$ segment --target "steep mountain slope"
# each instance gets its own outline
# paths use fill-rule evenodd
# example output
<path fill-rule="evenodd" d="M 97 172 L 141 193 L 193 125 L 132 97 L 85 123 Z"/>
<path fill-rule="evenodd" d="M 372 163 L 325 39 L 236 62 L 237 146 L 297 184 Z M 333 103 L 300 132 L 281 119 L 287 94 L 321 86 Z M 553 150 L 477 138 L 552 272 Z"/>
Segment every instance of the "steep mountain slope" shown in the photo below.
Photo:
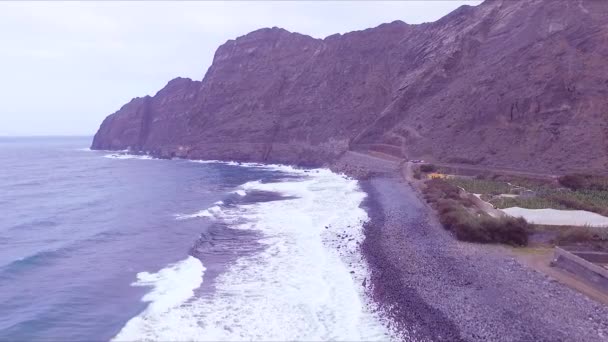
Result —
<path fill-rule="evenodd" d="M 398 21 L 371 29 L 317 39 L 276 28 L 258 30 L 224 44 L 217 51 L 212 65 L 201 82 L 184 79 L 173 80 L 153 97 L 137 98 L 104 120 L 91 146 L 96 149 L 130 149 L 150 152 L 160 156 L 278 162 L 313 165 L 330 162 L 348 149 L 378 149 L 402 157 L 548 171 L 580 169 L 602 171 L 608 167 L 608 65 L 604 62 L 608 56 L 608 3 L 600 0 L 560 1 L 521 0 L 515 1 L 488 0 L 477 7 L 463 6 L 435 23 L 409 25 Z"/>

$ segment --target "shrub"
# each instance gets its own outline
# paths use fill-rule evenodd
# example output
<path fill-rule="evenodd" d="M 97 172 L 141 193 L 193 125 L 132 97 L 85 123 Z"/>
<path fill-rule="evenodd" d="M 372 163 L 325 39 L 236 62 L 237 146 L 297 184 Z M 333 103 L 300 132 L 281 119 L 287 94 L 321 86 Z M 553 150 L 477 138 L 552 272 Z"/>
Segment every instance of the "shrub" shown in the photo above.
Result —
<path fill-rule="evenodd" d="M 437 167 L 435 165 L 431 164 L 424 164 L 420 165 L 420 171 L 425 172 L 423 173 L 428 173 L 437 171 Z"/>
<path fill-rule="evenodd" d="M 566 175 L 559 178 L 559 180 L 558 180 L 561 185 L 574 190 L 582 189 L 585 185 L 585 176 L 580 174 L 569 174 L 571 175 Z"/>
<path fill-rule="evenodd" d="M 426 200 L 433 205 L 437 212 L 441 223 L 445 228 L 453 232 L 458 240 L 486 243 L 502 243 L 519 246 L 527 244 L 530 228 L 528 223 L 523 218 L 502 217 L 496 218 L 478 210 L 471 199 L 461 196 L 459 188 L 440 179 L 428 180 L 424 192 Z"/>
<path fill-rule="evenodd" d="M 599 247 L 608 247 L 608 228 L 604 227 L 594 227 L 586 226 L 582 227 L 578 226 L 563 228 L 559 231 L 558 235 L 553 242 L 558 245 L 565 245 L 582 243 Z"/>
<path fill-rule="evenodd" d="M 528 241 L 528 234 L 530 230 L 530 226 L 525 219 L 506 216 L 496 218 L 488 216 L 485 216 L 481 221 L 482 230 L 489 234 L 487 242 L 498 242 L 518 246 L 526 245 Z"/>
<path fill-rule="evenodd" d="M 591 175 L 587 174 L 582 174 L 570 174 L 563 176 L 558 179 L 559 183 L 563 186 L 569 188 L 573 190 L 591 190 L 608 191 L 608 177 Z"/>
<path fill-rule="evenodd" d="M 460 200 L 460 190 L 459 188 L 440 179 L 431 179 L 426 182 L 426 187 L 424 191 L 425 199 L 430 203 L 434 203 L 441 199 L 449 199 Z"/>
<path fill-rule="evenodd" d="M 476 215 L 459 206 L 454 207 L 444 206 L 439 211 L 440 221 L 448 230 L 453 231 L 459 240 L 474 242 L 489 243 L 503 243 L 516 246 L 526 245 L 528 241 L 529 224 L 522 218 L 505 217 L 495 218 L 484 213 Z"/>
<path fill-rule="evenodd" d="M 413 173 L 413 177 L 418 180 L 420 180 L 422 177 L 421 172 L 419 168 L 414 168 Z"/>

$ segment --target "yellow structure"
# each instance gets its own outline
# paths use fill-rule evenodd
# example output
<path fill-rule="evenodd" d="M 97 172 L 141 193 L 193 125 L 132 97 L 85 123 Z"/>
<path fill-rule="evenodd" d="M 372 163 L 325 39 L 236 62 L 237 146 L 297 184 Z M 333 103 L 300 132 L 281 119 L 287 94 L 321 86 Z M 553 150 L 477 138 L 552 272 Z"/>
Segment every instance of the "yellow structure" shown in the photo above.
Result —
<path fill-rule="evenodd" d="M 436 173 L 431 173 L 427 176 L 431 179 L 443 179 L 447 178 L 447 175 L 435 172 Z"/>

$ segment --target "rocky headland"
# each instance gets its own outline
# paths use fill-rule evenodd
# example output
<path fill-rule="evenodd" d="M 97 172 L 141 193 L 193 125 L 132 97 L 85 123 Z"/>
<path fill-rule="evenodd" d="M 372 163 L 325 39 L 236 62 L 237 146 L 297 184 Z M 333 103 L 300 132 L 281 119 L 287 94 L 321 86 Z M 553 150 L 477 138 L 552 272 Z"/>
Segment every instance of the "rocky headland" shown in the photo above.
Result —
<path fill-rule="evenodd" d="M 402 158 L 420 158 L 437 162 L 459 163 L 540 171 L 604 171 L 608 165 L 608 119 L 606 115 L 608 84 L 608 3 L 600 0 L 545 1 L 541 0 L 488 0 L 476 7 L 463 6 L 436 22 L 412 25 L 397 21 L 369 29 L 318 39 L 277 28 L 261 29 L 227 42 L 218 48 L 211 66 L 201 81 L 179 78 L 172 80 L 155 95 L 136 98 L 105 119 L 95 137 L 91 148 L 147 152 L 157 156 L 285 163 L 303 165 L 328 165 L 349 150 L 376 150 Z"/>

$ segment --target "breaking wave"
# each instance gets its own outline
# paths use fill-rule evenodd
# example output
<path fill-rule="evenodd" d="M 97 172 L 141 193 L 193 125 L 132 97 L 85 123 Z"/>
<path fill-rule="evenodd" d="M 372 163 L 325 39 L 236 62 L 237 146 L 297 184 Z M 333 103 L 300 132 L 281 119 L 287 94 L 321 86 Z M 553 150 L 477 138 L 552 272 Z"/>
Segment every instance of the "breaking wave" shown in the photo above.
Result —
<path fill-rule="evenodd" d="M 301 177 L 274 183 L 248 182 L 239 187 L 245 197 L 248 190 L 278 193 L 282 196 L 279 200 L 222 206 L 218 203 L 211 208 L 178 218 L 208 217 L 212 216 L 220 219 L 232 229 L 253 231 L 263 236 L 255 242 L 263 246 L 260 251 L 247 255 L 242 255 L 214 280 L 213 290 L 195 295 L 193 290 L 202 284 L 204 268 L 198 259 L 192 257 L 155 273 L 141 272 L 135 285 L 154 287 L 142 300 L 151 302 L 146 310 L 129 321 L 114 340 L 382 340 L 386 340 L 392 337 L 366 297 L 363 284 L 368 276 L 367 267 L 358 249 L 364 237 L 363 224 L 368 220 L 367 213 L 359 206 L 365 197 L 355 180 L 324 170 L 300 170 L 284 166 L 257 166 L 290 172 Z"/>
<path fill-rule="evenodd" d="M 104 155 L 105 158 L 125 160 L 130 159 L 149 160 L 153 160 L 157 158 L 147 155 L 139 155 L 124 153 L 114 153 L 110 154 Z"/>
<path fill-rule="evenodd" d="M 142 339 L 145 335 L 140 333 L 154 330 L 155 326 L 174 325 L 177 333 L 180 326 L 180 316 L 170 315 L 195 295 L 193 291 L 202 284 L 205 268 L 199 260 L 190 256 L 184 260 L 166 267 L 155 273 L 143 272 L 137 273 L 137 281 L 131 285 L 136 286 L 143 286 L 153 288 L 141 300 L 149 303 L 148 307 L 140 314 L 130 320 L 114 339 L 118 341 L 129 341 Z M 175 334 L 174 340 L 180 340 L 179 335 Z M 166 320 L 161 322 L 159 319 Z"/>
<path fill-rule="evenodd" d="M 223 202 L 221 203 L 217 203 L 213 206 L 207 209 L 202 210 L 192 214 L 179 214 L 175 215 L 176 219 L 180 220 L 196 218 L 204 217 L 211 218 L 218 217 L 220 216 L 222 212 L 222 208 L 219 206 L 224 203 Z"/>

